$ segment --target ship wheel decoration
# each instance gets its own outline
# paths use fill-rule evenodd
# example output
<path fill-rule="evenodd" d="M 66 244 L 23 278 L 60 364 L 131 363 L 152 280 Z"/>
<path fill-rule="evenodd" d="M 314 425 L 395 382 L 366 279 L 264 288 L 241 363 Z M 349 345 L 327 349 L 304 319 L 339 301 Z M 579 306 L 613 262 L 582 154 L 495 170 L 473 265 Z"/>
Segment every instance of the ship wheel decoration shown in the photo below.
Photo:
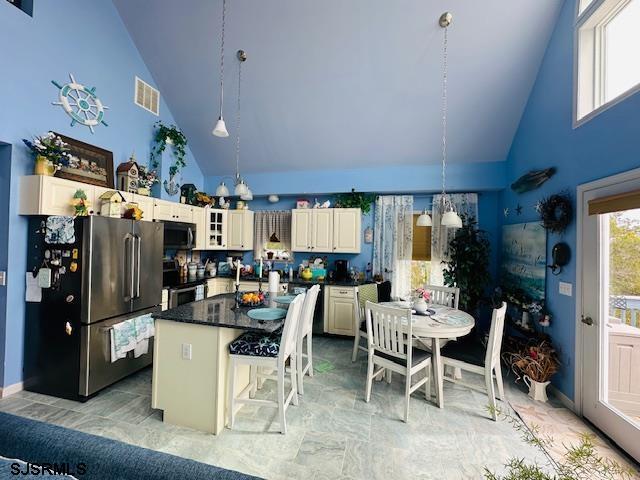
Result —
<path fill-rule="evenodd" d="M 61 106 L 64 110 L 72 119 L 71 126 L 78 124 L 86 126 L 94 133 L 94 127 L 100 124 L 108 126 L 104 119 L 104 110 L 109 108 L 103 105 L 99 98 L 95 94 L 95 87 L 88 88 L 77 82 L 71 73 L 69 76 L 71 81 L 65 85 L 61 85 L 53 79 L 53 84 L 60 89 L 59 96 L 59 101 L 51 103 Z"/>

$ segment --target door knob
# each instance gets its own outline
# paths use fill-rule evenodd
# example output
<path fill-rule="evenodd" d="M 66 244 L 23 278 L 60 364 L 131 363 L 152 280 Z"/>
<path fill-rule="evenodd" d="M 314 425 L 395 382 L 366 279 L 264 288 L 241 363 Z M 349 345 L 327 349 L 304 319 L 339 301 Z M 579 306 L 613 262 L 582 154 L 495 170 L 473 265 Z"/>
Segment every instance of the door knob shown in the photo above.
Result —
<path fill-rule="evenodd" d="M 589 326 L 593 325 L 594 322 L 592 318 L 588 316 L 587 317 L 583 316 L 581 318 L 582 323 L 583 323 Z"/>

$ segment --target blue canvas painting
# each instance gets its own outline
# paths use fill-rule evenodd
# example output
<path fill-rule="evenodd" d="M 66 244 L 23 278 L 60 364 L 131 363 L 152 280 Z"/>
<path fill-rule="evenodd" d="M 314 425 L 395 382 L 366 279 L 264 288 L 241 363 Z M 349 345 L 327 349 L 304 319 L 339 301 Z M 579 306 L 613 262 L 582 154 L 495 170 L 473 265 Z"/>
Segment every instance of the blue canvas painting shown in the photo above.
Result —
<path fill-rule="evenodd" d="M 546 267 L 546 231 L 539 223 L 524 223 L 503 226 L 502 245 L 501 284 L 508 291 L 520 290 L 532 300 L 543 302 L 545 297 Z"/>

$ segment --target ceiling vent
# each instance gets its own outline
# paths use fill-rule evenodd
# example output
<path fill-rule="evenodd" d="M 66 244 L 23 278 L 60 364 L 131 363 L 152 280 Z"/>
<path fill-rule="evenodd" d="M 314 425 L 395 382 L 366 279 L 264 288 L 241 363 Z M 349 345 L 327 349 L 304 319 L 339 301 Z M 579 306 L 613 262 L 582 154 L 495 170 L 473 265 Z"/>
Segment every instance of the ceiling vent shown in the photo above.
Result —
<path fill-rule="evenodd" d="M 135 95 L 134 100 L 137 105 L 150 112 L 156 115 L 159 115 L 159 104 L 160 98 L 159 91 L 148 84 L 136 76 L 135 79 Z"/>

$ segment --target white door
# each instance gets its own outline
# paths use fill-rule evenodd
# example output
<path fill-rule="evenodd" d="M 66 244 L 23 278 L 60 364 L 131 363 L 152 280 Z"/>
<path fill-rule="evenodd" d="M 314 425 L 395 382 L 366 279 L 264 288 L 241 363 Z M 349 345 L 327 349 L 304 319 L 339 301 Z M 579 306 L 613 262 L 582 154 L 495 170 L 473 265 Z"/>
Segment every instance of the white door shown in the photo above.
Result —
<path fill-rule="evenodd" d="M 313 240 L 312 245 L 312 251 L 315 252 L 329 253 L 333 251 L 333 209 L 313 209 L 312 236 Z"/>
<path fill-rule="evenodd" d="M 172 205 L 173 213 L 175 220 L 179 222 L 189 223 L 193 223 L 193 211 L 192 206 L 184 204 L 178 203 L 173 203 Z"/>
<path fill-rule="evenodd" d="M 244 211 L 230 210 L 228 213 L 228 235 L 227 248 L 235 250 L 241 250 L 245 247 L 243 243 L 244 237 Z"/>
<path fill-rule="evenodd" d="M 632 280 L 640 277 L 640 208 L 630 209 L 615 206 L 607 197 L 640 190 L 640 170 L 602 180 L 579 188 L 579 249 L 581 245 L 578 279 L 582 282 L 579 294 L 577 328 L 578 345 L 580 350 L 582 370 L 579 380 L 581 387 L 578 391 L 584 415 L 636 459 L 640 459 L 640 286 Z M 593 209 L 609 212 L 598 214 L 589 211 L 590 202 Z"/>
<path fill-rule="evenodd" d="M 360 253 L 361 249 L 361 218 L 362 214 L 360 209 L 345 209 L 337 208 L 333 210 L 333 251 L 336 253 Z"/>
<path fill-rule="evenodd" d="M 155 220 L 166 221 L 176 221 L 172 202 L 164 201 L 165 200 L 154 199 L 154 205 L 153 214 Z"/>
<path fill-rule="evenodd" d="M 291 236 L 292 246 L 292 251 L 305 252 L 311 251 L 312 243 L 311 228 L 313 209 L 294 209 L 292 212 L 292 232 Z"/>

